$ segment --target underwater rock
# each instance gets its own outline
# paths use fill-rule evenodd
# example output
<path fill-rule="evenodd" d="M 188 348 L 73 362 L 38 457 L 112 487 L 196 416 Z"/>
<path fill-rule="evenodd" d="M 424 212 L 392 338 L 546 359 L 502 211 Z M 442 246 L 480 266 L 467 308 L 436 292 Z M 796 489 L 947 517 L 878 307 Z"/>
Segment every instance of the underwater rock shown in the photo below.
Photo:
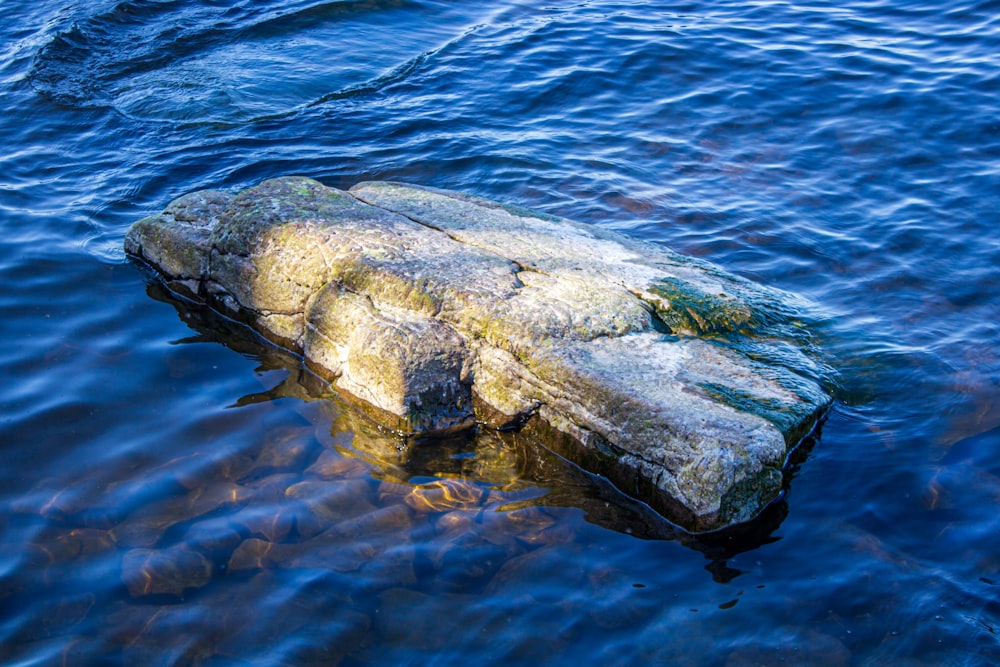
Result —
<path fill-rule="evenodd" d="M 306 475 L 313 476 L 325 480 L 337 480 L 368 477 L 372 467 L 359 459 L 346 457 L 332 449 L 324 449 L 320 454 L 315 462 L 305 471 Z"/>
<path fill-rule="evenodd" d="M 589 226 L 458 193 L 393 183 L 362 183 L 345 192 L 299 176 L 270 180 L 236 195 L 213 191 L 195 192 L 172 202 L 163 213 L 135 222 L 125 240 L 126 252 L 155 267 L 168 287 L 249 325 L 268 339 L 303 355 L 307 366 L 380 424 L 402 433 L 441 431 L 480 423 L 497 428 L 524 426 L 527 422 L 542 443 L 649 504 L 689 531 L 712 530 L 751 519 L 779 495 L 787 455 L 814 427 L 831 400 L 819 385 L 820 369 L 803 351 L 810 344 L 795 297 L 736 277 L 711 264 Z"/>
<path fill-rule="evenodd" d="M 151 595 L 170 595 L 181 598 L 185 590 L 204 587 L 212 577 L 212 564 L 201 554 L 187 549 L 175 547 L 161 550 L 149 549 L 134 549 L 125 553 L 122 560 L 121 578 L 133 598 Z"/>
<path fill-rule="evenodd" d="M 303 481 L 286 488 L 286 497 L 297 502 L 296 515 L 296 530 L 300 537 L 312 537 L 326 531 L 334 522 L 367 514 L 376 508 L 370 501 L 371 488 L 368 481 L 362 479 L 332 481 Z"/>

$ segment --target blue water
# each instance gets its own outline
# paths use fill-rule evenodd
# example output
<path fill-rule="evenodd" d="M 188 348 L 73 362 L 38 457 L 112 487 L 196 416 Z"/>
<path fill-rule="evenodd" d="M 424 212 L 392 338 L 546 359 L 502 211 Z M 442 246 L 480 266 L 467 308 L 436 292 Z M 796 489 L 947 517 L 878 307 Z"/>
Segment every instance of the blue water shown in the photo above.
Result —
<path fill-rule="evenodd" d="M 1000 3 L 990 0 L 807 2 L 432 2 L 2 0 L 0 21 L 0 663 L 17 665 L 606 664 L 982 665 L 1000 663 Z M 739 533 L 695 539 L 517 434 L 407 444 L 374 431 L 299 371 L 298 360 L 167 294 L 121 253 L 127 225 L 195 188 L 240 189 L 285 174 L 304 174 L 341 188 L 365 179 L 392 179 L 466 191 L 648 239 L 804 297 L 816 315 L 815 343 L 834 369 L 835 406 L 820 433 L 795 455 L 783 500 Z"/>

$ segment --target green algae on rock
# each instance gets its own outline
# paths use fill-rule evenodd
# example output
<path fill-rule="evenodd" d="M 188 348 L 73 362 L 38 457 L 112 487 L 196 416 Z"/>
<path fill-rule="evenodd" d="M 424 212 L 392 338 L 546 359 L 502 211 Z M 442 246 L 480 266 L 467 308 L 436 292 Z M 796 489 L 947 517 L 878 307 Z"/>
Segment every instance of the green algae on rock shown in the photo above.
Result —
<path fill-rule="evenodd" d="M 831 400 L 819 385 L 817 366 L 802 350 L 808 341 L 794 297 L 729 274 L 712 264 L 582 224 L 459 193 L 395 183 L 363 183 L 343 192 L 303 177 L 272 179 L 236 195 L 207 190 L 179 198 L 160 214 L 136 222 L 125 237 L 126 251 L 153 266 L 168 286 L 254 328 L 265 337 L 302 355 L 307 366 L 380 424 L 403 433 L 430 432 L 482 424 L 493 429 L 526 425 L 548 446 L 650 505 L 689 531 L 713 530 L 751 519 L 779 495 L 787 454 L 811 431 Z"/>

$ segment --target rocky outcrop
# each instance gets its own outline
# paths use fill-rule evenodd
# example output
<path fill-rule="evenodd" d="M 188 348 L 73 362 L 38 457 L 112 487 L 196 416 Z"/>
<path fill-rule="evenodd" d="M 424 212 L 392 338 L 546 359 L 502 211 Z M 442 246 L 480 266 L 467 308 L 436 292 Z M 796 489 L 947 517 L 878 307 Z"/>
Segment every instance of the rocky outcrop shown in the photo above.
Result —
<path fill-rule="evenodd" d="M 214 191 L 195 192 L 171 203 L 163 213 L 134 223 L 126 238 L 126 251 L 152 265 L 171 287 L 253 327 L 269 339 L 302 355 L 308 367 L 384 426 L 403 433 L 462 428 L 477 422 L 499 429 L 528 423 L 545 443 L 592 472 L 605 475 L 626 493 L 645 501 L 691 531 L 711 530 L 750 519 L 779 494 L 787 454 L 813 428 L 830 400 L 818 383 L 818 369 L 802 351 L 809 341 L 792 296 L 735 277 L 710 264 L 588 226 L 457 193 L 394 183 L 362 183 L 345 192 L 299 176 L 271 180 L 235 195 Z"/>

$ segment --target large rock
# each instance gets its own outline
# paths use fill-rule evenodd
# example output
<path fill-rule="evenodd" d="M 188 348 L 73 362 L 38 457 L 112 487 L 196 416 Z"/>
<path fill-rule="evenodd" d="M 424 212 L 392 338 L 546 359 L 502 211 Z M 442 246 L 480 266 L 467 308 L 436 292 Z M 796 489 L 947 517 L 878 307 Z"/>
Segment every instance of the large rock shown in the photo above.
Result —
<path fill-rule="evenodd" d="M 347 193 L 299 176 L 272 180 L 235 195 L 214 191 L 195 192 L 171 203 L 163 213 L 134 223 L 125 240 L 126 250 L 158 269 L 169 286 L 246 323 L 271 340 L 302 354 L 308 366 L 383 425 L 404 433 L 465 427 L 476 421 L 498 428 L 524 425 L 529 417 L 547 444 L 693 531 L 710 530 L 750 519 L 779 494 L 787 453 L 813 428 L 830 400 L 817 383 L 818 369 L 801 350 L 809 342 L 792 297 L 733 276 L 710 264 L 588 226 L 462 194 L 394 183 L 360 183 Z"/>

